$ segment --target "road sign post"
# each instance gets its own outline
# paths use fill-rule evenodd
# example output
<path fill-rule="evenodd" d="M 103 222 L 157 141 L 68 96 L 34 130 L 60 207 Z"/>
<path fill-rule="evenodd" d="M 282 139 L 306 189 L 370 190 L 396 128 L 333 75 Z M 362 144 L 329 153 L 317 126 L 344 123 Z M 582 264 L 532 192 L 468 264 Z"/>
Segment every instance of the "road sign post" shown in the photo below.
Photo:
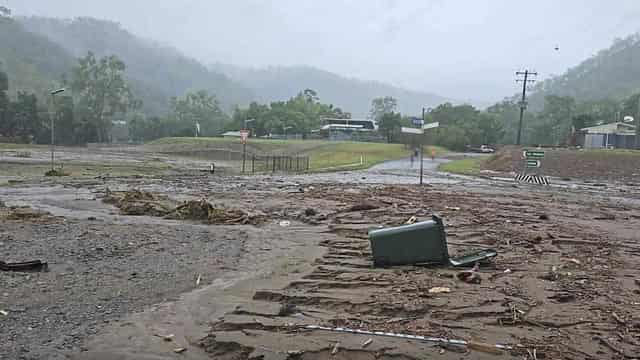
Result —
<path fill-rule="evenodd" d="M 534 150 L 532 151 L 528 150 L 524 150 L 523 152 L 523 156 L 526 158 L 535 158 L 539 159 L 544 158 L 545 154 L 545 152 L 544 151 Z"/>
<path fill-rule="evenodd" d="M 243 152 L 242 169 L 242 173 L 245 173 L 246 155 L 246 144 L 249 134 L 249 130 L 245 129 L 241 129 L 243 130 L 240 130 L 240 138 L 243 145 Z"/>
<path fill-rule="evenodd" d="M 436 122 L 425 124 L 423 119 L 413 118 L 413 124 L 419 126 L 418 123 L 422 126 L 419 128 L 401 127 L 401 133 L 412 134 L 420 136 L 420 151 L 419 155 L 420 167 L 420 185 L 424 184 L 423 183 L 423 169 L 424 135 L 424 131 L 430 129 L 439 127 L 439 122 Z M 424 119 L 424 113 L 423 116 Z"/>
<path fill-rule="evenodd" d="M 420 135 L 424 134 L 424 130 L 421 128 L 417 128 L 401 127 L 401 132 L 404 133 L 419 135 Z"/>
<path fill-rule="evenodd" d="M 524 163 L 523 175 L 526 175 L 528 169 L 535 169 L 540 168 L 542 164 L 542 160 L 545 156 L 545 152 L 541 150 L 530 150 L 524 149 L 522 155 Z"/>
<path fill-rule="evenodd" d="M 539 160 L 535 160 L 527 159 L 526 162 L 526 167 L 529 168 L 540 168 L 541 164 L 541 161 Z"/>

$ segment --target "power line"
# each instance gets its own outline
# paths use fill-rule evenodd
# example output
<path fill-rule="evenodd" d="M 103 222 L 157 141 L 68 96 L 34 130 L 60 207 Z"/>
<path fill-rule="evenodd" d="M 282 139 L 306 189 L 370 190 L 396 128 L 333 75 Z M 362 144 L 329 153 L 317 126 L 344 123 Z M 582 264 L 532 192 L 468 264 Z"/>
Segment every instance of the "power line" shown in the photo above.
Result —
<path fill-rule="evenodd" d="M 522 98 L 520 104 L 520 114 L 516 145 L 520 145 L 521 141 L 521 137 L 523 121 L 524 112 L 527 106 L 526 99 L 526 94 L 527 84 L 530 83 L 535 82 L 535 79 L 529 79 L 530 75 L 534 77 L 538 75 L 537 72 L 530 72 L 528 69 L 523 72 L 520 71 L 516 72 L 516 76 L 523 76 L 523 79 L 517 79 L 516 82 L 523 82 Z"/>

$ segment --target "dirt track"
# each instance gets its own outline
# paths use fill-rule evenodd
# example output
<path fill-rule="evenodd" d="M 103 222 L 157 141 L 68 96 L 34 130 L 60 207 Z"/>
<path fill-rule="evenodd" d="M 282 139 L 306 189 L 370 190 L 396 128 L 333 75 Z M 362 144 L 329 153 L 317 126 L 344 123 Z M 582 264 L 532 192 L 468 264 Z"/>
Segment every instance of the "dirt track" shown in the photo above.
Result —
<path fill-rule="evenodd" d="M 444 359 L 553 358 L 582 359 L 615 359 L 640 353 L 640 278 L 638 229 L 640 225 L 640 194 L 627 192 L 613 199 L 614 190 L 589 191 L 549 188 L 498 186 L 486 182 L 431 186 L 316 183 L 317 177 L 296 177 L 296 183 L 280 177 L 234 178 L 191 174 L 182 176 L 118 177 L 89 180 L 34 181 L 0 189 L 0 197 L 9 204 L 26 203 L 64 217 L 13 220 L 0 216 L 0 250 L 5 260 L 28 260 L 35 256 L 49 261 L 49 273 L 1 273 L 0 309 L 9 313 L 0 316 L 1 358 L 59 359 L 68 353 L 79 359 L 244 359 L 368 359 L 379 358 L 418 359 L 432 356 Z M 481 284 L 468 284 L 456 279 L 457 269 L 442 267 L 398 267 L 382 269 L 372 268 L 366 232 L 371 226 L 400 224 L 413 215 L 427 220 L 433 212 L 444 216 L 452 255 L 488 247 L 499 250 L 498 259 L 480 267 Z M 120 215 L 118 209 L 100 201 L 106 190 L 142 189 L 178 200 L 206 198 L 214 205 L 267 216 L 262 225 L 209 225 L 196 221 Z M 299 325 L 339 326 L 505 344 L 515 348 L 498 356 L 467 348 L 368 336 L 304 330 Z M 352 206 L 372 201 L 376 208 L 364 211 L 348 211 Z M 429 293 L 433 287 L 449 287 L 450 293 Z M 153 333 L 176 334 L 168 343 Z M 365 173 L 349 175 L 354 179 L 370 176 Z M 185 353 L 174 353 L 176 347 L 186 347 Z M 373 341 L 363 349 L 362 343 L 371 337 Z M 292 221 L 290 226 L 278 225 L 283 220 Z M 203 282 L 195 284 L 199 273 Z"/>

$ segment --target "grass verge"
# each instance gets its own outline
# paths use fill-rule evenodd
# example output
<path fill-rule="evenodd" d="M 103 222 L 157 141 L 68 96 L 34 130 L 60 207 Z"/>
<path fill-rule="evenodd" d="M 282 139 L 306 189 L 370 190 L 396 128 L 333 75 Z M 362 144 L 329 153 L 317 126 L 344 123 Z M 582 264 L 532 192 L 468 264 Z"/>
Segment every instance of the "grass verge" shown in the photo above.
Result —
<path fill-rule="evenodd" d="M 477 157 L 472 157 L 458 160 L 454 160 L 450 162 L 441 164 L 439 167 L 440 171 L 458 174 L 467 175 L 476 175 L 480 174 L 481 168 L 483 163 L 488 160 L 489 156 L 475 156 Z"/>

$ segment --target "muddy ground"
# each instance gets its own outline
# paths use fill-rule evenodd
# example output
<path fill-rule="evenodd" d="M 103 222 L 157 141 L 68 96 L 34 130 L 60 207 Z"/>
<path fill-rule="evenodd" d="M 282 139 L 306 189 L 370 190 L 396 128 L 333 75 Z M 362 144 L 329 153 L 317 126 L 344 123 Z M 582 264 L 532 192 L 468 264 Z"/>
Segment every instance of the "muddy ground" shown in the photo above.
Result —
<path fill-rule="evenodd" d="M 640 152 L 621 150 L 600 150 L 554 149 L 544 148 L 545 156 L 541 161 L 542 165 L 539 169 L 527 169 L 531 173 L 575 180 L 584 180 L 623 183 L 629 183 L 640 184 L 639 178 L 640 174 Z M 522 155 L 523 148 L 512 146 L 506 146 L 498 151 L 496 155 L 483 165 L 483 169 L 502 172 L 522 172 L 524 163 Z"/>
<path fill-rule="evenodd" d="M 294 359 L 427 359 L 614 359 L 633 358 L 640 354 L 640 193 L 629 187 L 620 193 L 614 186 L 593 189 L 521 186 L 469 179 L 439 183 L 444 176 L 429 174 L 434 184 L 423 186 L 367 183 L 369 179 L 401 182 L 410 178 L 360 172 L 334 175 L 236 177 L 193 173 L 156 176 L 115 176 L 96 179 L 32 179 L 0 188 L 0 199 L 8 206 L 25 205 L 51 214 L 15 215 L 22 210 L 5 208 L 0 211 L 0 255 L 2 261 L 46 260 L 49 272 L 0 272 L 0 359 Z M 413 216 L 425 221 L 434 213 L 444 216 L 451 255 L 487 248 L 500 252 L 494 261 L 479 266 L 480 283 L 466 283 L 457 278 L 460 269 L 444 266 L 373 267 L 366 231 L 373 227 L 399 225 Z M 122 209 L 103 199 L 111 192 L 136 190 L 169 198 L 174 206 L 186 200 L 206 200 L 212 207 L 260 216 L 261 222 L 217 224 L 201 219 L 168 219 L 163 212 L 140 216 L 122 214 Z M 304 329 L 307 324 L 440 337 L 511 347 L 499 355 L 485 345 L 455 346 L 383 337 Z"/>

